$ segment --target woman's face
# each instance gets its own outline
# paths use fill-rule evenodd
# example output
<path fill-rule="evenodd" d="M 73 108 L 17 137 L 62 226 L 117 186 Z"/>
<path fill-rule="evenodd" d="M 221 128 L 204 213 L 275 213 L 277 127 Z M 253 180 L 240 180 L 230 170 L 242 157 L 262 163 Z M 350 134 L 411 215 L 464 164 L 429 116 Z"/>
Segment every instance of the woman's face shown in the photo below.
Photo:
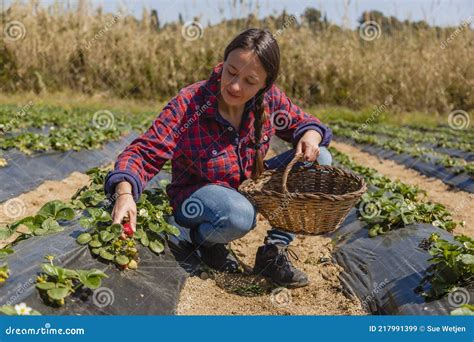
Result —
<path fill-rule="evenodd" d="M 232 106 L 242 106 L 249 100 L 256 95 L 259 90 L 265 88 L 265 82 L 267 75 L 258 57 L 251 51 L 240 49 L 236 49 L 229 53 L 227 60 L 224 63 L 221 78 L 220 92 L 227 105 Z"/>

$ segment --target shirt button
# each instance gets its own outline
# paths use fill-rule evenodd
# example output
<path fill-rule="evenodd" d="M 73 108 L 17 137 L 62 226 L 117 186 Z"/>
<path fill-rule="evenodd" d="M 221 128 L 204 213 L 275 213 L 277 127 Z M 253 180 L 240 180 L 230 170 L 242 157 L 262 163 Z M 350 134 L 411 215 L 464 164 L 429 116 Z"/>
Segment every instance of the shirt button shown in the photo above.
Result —
<path fill-rule="evenodd" d="M 229 126 L 228 129 L 229 131 L 233 131 L 233 127 Z"/>
<path fill-rule="evenodd" d="M 216 150 L 212 150 L 212 155 L 215 155 L 213 156 L 217 155 L 217 151 Z"/>
<path fill-rule="evenodd" d="M 263 140 L 266 142 L 268 140 L 268 136 L 266 135 L 264 135 Z"/>

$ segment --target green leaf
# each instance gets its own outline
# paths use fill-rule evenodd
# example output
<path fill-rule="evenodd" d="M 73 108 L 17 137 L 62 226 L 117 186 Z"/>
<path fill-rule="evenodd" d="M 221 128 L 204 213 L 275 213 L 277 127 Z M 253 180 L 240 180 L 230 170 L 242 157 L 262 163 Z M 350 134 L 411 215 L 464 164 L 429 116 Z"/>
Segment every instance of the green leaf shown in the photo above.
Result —
<path fill-rule="evenodd" d="M 41 267 L 44 273 L 51 276 L 58 276 L 58 272 L 57 268 L 53 266 L 50 264 L 42 264 Z"/>
<path fill-rule="evenodd" d="M 39 289 L 43 290 L 47 290 L 52 289 L 56 287 L 56 284 L 52 282 L 47 282 L 43 283 L 37 283 L 36 286 Z"/>
<path fill-rule="evenodd" d="M 4 240 L 8 238 L 12 235 L 13 235 L 14 231 L 9 229 L 8 227 L 0 227 L 0 240 Z"/>
<path fill-rule="evenodd" d="M 41 236 L 49 234 L 51 232 L 47 229 L 42 228 L 38 228 L 34 230 L 34 235 Z"/>
<path fill-rule="evenodd" d="M 120 236 L 122 232 L 122 225 L 118 224 L 114 224 L 110 226 L 110 231 L 116 236 Z"/>
<path fill-rule="evenodd" d="M 100 241 L 96 240 L 92 240 L 89 242 L 89 246 L 93 248 L 97 248 L 102 246 L 102 243 Z"/>
<path fill-rule="evenodd" d="M 68 296 L 69 294 L 69 289 L 67 288 L 53 288 L 55 289 L 51 289 L 47 290 L 47 293 L 50 298 L 55 300 L 59 300 L 64 298 Z"/>
<path fill-rule="evenodd" d="M 133 236 L 135 239 L 140 240 L 145 234 L 146 236 L 146 234 L 143 229 L 137 229 L 134 235 Z"/>
<path fill-rule="evenodd" d="M 117 264 L 121 265 L 125 265 L 129 263 L 129 258 L 123 255 L 119 255 L 115 257 L 115 262 L 116 260 Z"/>
<path fill-rule="evenodd" d="M 77 278 L 78 276 L 78 272 L 76 270 L 72 269 L 68 269 L 62 268 L 63 273 L 65 277 L 72 278 Z M 60 268 L 58 267 L 58 269 L 62 269 Z"/>
<path fill-rule="evenodd" d="M 451 315 L 456 316 L 474 316 L 474 311 L 466 308 L 457 308 L 451 312 Z"/>
<path fill-rule="evenodd" d="M 150 240 L 149 247 L 150 249 L 157 254 L 160 254 L 164 249 L 164 245 L 158 240 L 152 240 L 151 242 Z"/>
<path fill-rule="evenodd" d="M 92 239 L 92 238 L 91 234 L 87 233 L 82 233 L 82 234 L 78 236 L 76 240 L 79 244 L 84 245 L 89 243 Z"/>
<path fill-rule="evenodd" d="M 143 246 L 148 247 L 150 243 L 148 238 L 147 234 L 143 234 L 143 235 L 140 240 L 140 242 L 141 242 Z"/>
<path fill-rule="evenodd" d="M 12 306 L 5 305 L 0 307 L 0 312 L 6 315 L 18 315 L 18 314 L 13 306 Z"/>
<path fill-rule="evenodd" d="M 92 253 L 95 255 L 99 255 L 101 250 L 101 248 L 92 248 L 91 250 L 91 254 Z"/>
<path fill-rule="evenodd" d="M 96 269 L 92 269 L 87 271 L 87 276 L 90 277 L 94 276 L 95 277 L 108 278 L 107 273 L 106 275 L 103 271 Z"/>
<path fill-rule="evenodd" d="M 0 258 L 6 257 L 6 256 L 14 253 L 14 250 L 9 248 L 2 248 L 4 249 L 0 249 Z"/>
<path fill-rule="evenodd" d="M 156 233 L 162 233 L 160 232 L 164 231 L 164 229 L 163 225 L 159 225 L 154 223 L 149 223 L 149 225 L 148 226 L 150 230 Z"/>
<path fill-rule="evenodd" d="M 71 208 L 67 207 L 62 209 L 57 213 L 56 219 L 70 220 L 73 220 L 75 216 L 74 210 Z"/>
<path fill-rule="evenodd" d="M 464 264 L 469 265 L 474 265 L 474 255 L 470 254 L 462 254 L 460 257 L 460 259 Z"/>
<path fill-rule="evenodd" d="M 180 234 L 180 230 L 175 226 L 168 224 L 166 224 L 166 229 L 165 227 L 166 232 L 171 234 L 175 236 L 179 236 Z"/>
<path fill-rule="evenodd" d="M 35 222 L 35 216 L 28 216 L 14 223 L 9 227 L 11 231 L 16 231 L 16 230 L 19 226 L 24 225 L 30 229 L 31 230 L 32 230 L 42 223 L 43 219 L 41 221 L 37 222 Z"/>
<path fill-rule="evenodd" d="M 95 289 L 101 286 L 101 277 L 95 276 L 91 276 L 86 278 L 82 282 L 86 288 Z"/>
<path fill-rule="evenodd" d="M 80 225 L 85 228 L 88 229 L 96 228 L 95 227 L 95 222 L 93 218 L 87 217 L 82 217 L 79 221 Z"/>
<path fill-rule="evenodd" d="M 105 249 L 101 249 L 99 254 L 101 258 L 102 258 L 106 260 L 110 261 L 114 260 L 114 255 L 110 253 Z"/>
<path fill-rule="evenodd" d="M 379 225 L 375 225 L 369 229 L 369 233 L 367 234 L 371 237 L 374 237 L 378 235 L 379 233 L 380 226 Z"/>
<path fill-rule="evenodd" d="M 48 218 L 42 223 L 41 228 L 47 231 L 51 232 L 55 232 L 62 231 L 63 229 L 54 218 Z M 35 234 L 38 235 L 36 232 L 35 230 Z"/>
<path fill-rule="evenodd" d="M 95 222 L 107 222 L 111 221 L 111 217 L 109 213 L 103 209 L 99 208 L 90 208 L 87 210 L 88 212 L 92 219 L 93 218 Z"/>
<path fill-rule="evenodd" d="M 98 234 L 100 235 L 100 239 L 104 242 L 107 242 L 113 239 L 114 237 L 115 236 L 111 233 L 107 231 L 102 231 Z"/>
<path fill-rule="evenodd" d="M 59 212 L 63 209 L 68 207 L 66 204 L 58 200 L 54 200 L 47 203 L 38 211 L 38 215 L 41 215 L 47 218 L 49 217 L 56 218 Z"/>

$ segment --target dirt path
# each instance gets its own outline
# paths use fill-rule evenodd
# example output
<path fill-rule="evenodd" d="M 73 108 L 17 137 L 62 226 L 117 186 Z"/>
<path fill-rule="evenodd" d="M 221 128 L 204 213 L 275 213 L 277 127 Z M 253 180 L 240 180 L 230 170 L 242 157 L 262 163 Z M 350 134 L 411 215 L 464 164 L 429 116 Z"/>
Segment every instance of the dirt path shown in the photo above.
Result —
<path fill-rule="evenodd" d="M 68 201 L 75 193 L 80 188 L 89 184 L 89 176 L 78 172 L 75 172 L 66 178 L 60 181 L 46 181 L 37 188 L 0 204 L 0 225 L 3 225 L 14 222 L 23 217 L 33 215 L 46 203 L 53 200 L 59 200 Z M 13 234 L 8 240 L 0 240 L 0 248 L 15 240 L 19 234 Z"/>
<path fill-rule="evenodd" d="M 455 189 L 447 185 L 440 180 L 435 178 L 427 177 L 416 171 L 394 162 L 390 160 L 380 158 L 362 151 L 355 147 L 344 143 L 332 141 L 331 146 L 344 153 L 350 156 L 355 162 L 364 166 L 373 168 L 392 179 L 398 179 L 405 183 L 412 185 L 417 185 L 426 191 L 428 200 L 442 204 L 451 211 L 455 220 L 459 222 L 464 221 L 466 225 L 463 227 L 458 226 L 453 233 L 457 235 L 462 234 L 474 237 L 474 194 Z"/>
<path fill-rule="evenodd" d="M 276 292 L 254 297 L 247 297 L 229 293 L 217 286 L 214 280 L 209 279 L 203 280 L 198 277 L 192 277 L 187 280 L 181 293 L 177 311 L 179 315 L 366 315 L 358 299 L 349 298 L 344 295 L 338 276 L 342 269 L 339 265 L 330 263 L 317 263 L 321 256 L 330 258 L 332 245 L 330 238 L 322 236 L 300 236 L 291 245 L 300 260 L 292 260 L 295 266 L 307 273 L 311 283 L 306 287 Z M 257 249 L 262 243 L 267 231 L 270 227 L 267 221 L 259 214 L 259 221 L 256 228 L 242 238 L 231 242 L 232 248 L 241 261 L 248 266 L 253 267 Z"/>

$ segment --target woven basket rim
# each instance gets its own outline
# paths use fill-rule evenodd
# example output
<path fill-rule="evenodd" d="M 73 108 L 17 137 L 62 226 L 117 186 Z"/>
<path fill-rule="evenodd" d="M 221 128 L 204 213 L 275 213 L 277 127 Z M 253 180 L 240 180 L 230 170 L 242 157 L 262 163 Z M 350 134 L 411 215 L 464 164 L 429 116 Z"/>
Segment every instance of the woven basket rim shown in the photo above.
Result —
<path fill-rule="evenodd" d="M 311 165 L 313 166 L 300 168 L 292 173 L 296 174 L 306 172 L 311 169 L 319 170 L 323 169 L 335 171 L 345 177 L 355 180 L 360 184 L 360 188 L 358 190 L 339 195 L 323 193 L 321 192 L 308 193 L 302 192 L 290 192 L 287 194 L 273 190 L 266 190 L 248 189 L 249 186 L 259 181 L 263 178 L 276 173 L 281 173 L 284 171 L 279 169 L 265 170 L 256 180 L 248 179 L 243 182 L 239 188 L 239 191 L 247 194 L 251 196 L 261 195 L 268 196 L 272 196 L 284 199 L 288 198 L 305 200 L 306 199 L 314 199 L 318 200 L 323 199 L 332 201 L 347 200 L 358 198 L 367 191 L 367 186 L 365 180 L 360 176 L 337 167 L 328 165 Z"/>

